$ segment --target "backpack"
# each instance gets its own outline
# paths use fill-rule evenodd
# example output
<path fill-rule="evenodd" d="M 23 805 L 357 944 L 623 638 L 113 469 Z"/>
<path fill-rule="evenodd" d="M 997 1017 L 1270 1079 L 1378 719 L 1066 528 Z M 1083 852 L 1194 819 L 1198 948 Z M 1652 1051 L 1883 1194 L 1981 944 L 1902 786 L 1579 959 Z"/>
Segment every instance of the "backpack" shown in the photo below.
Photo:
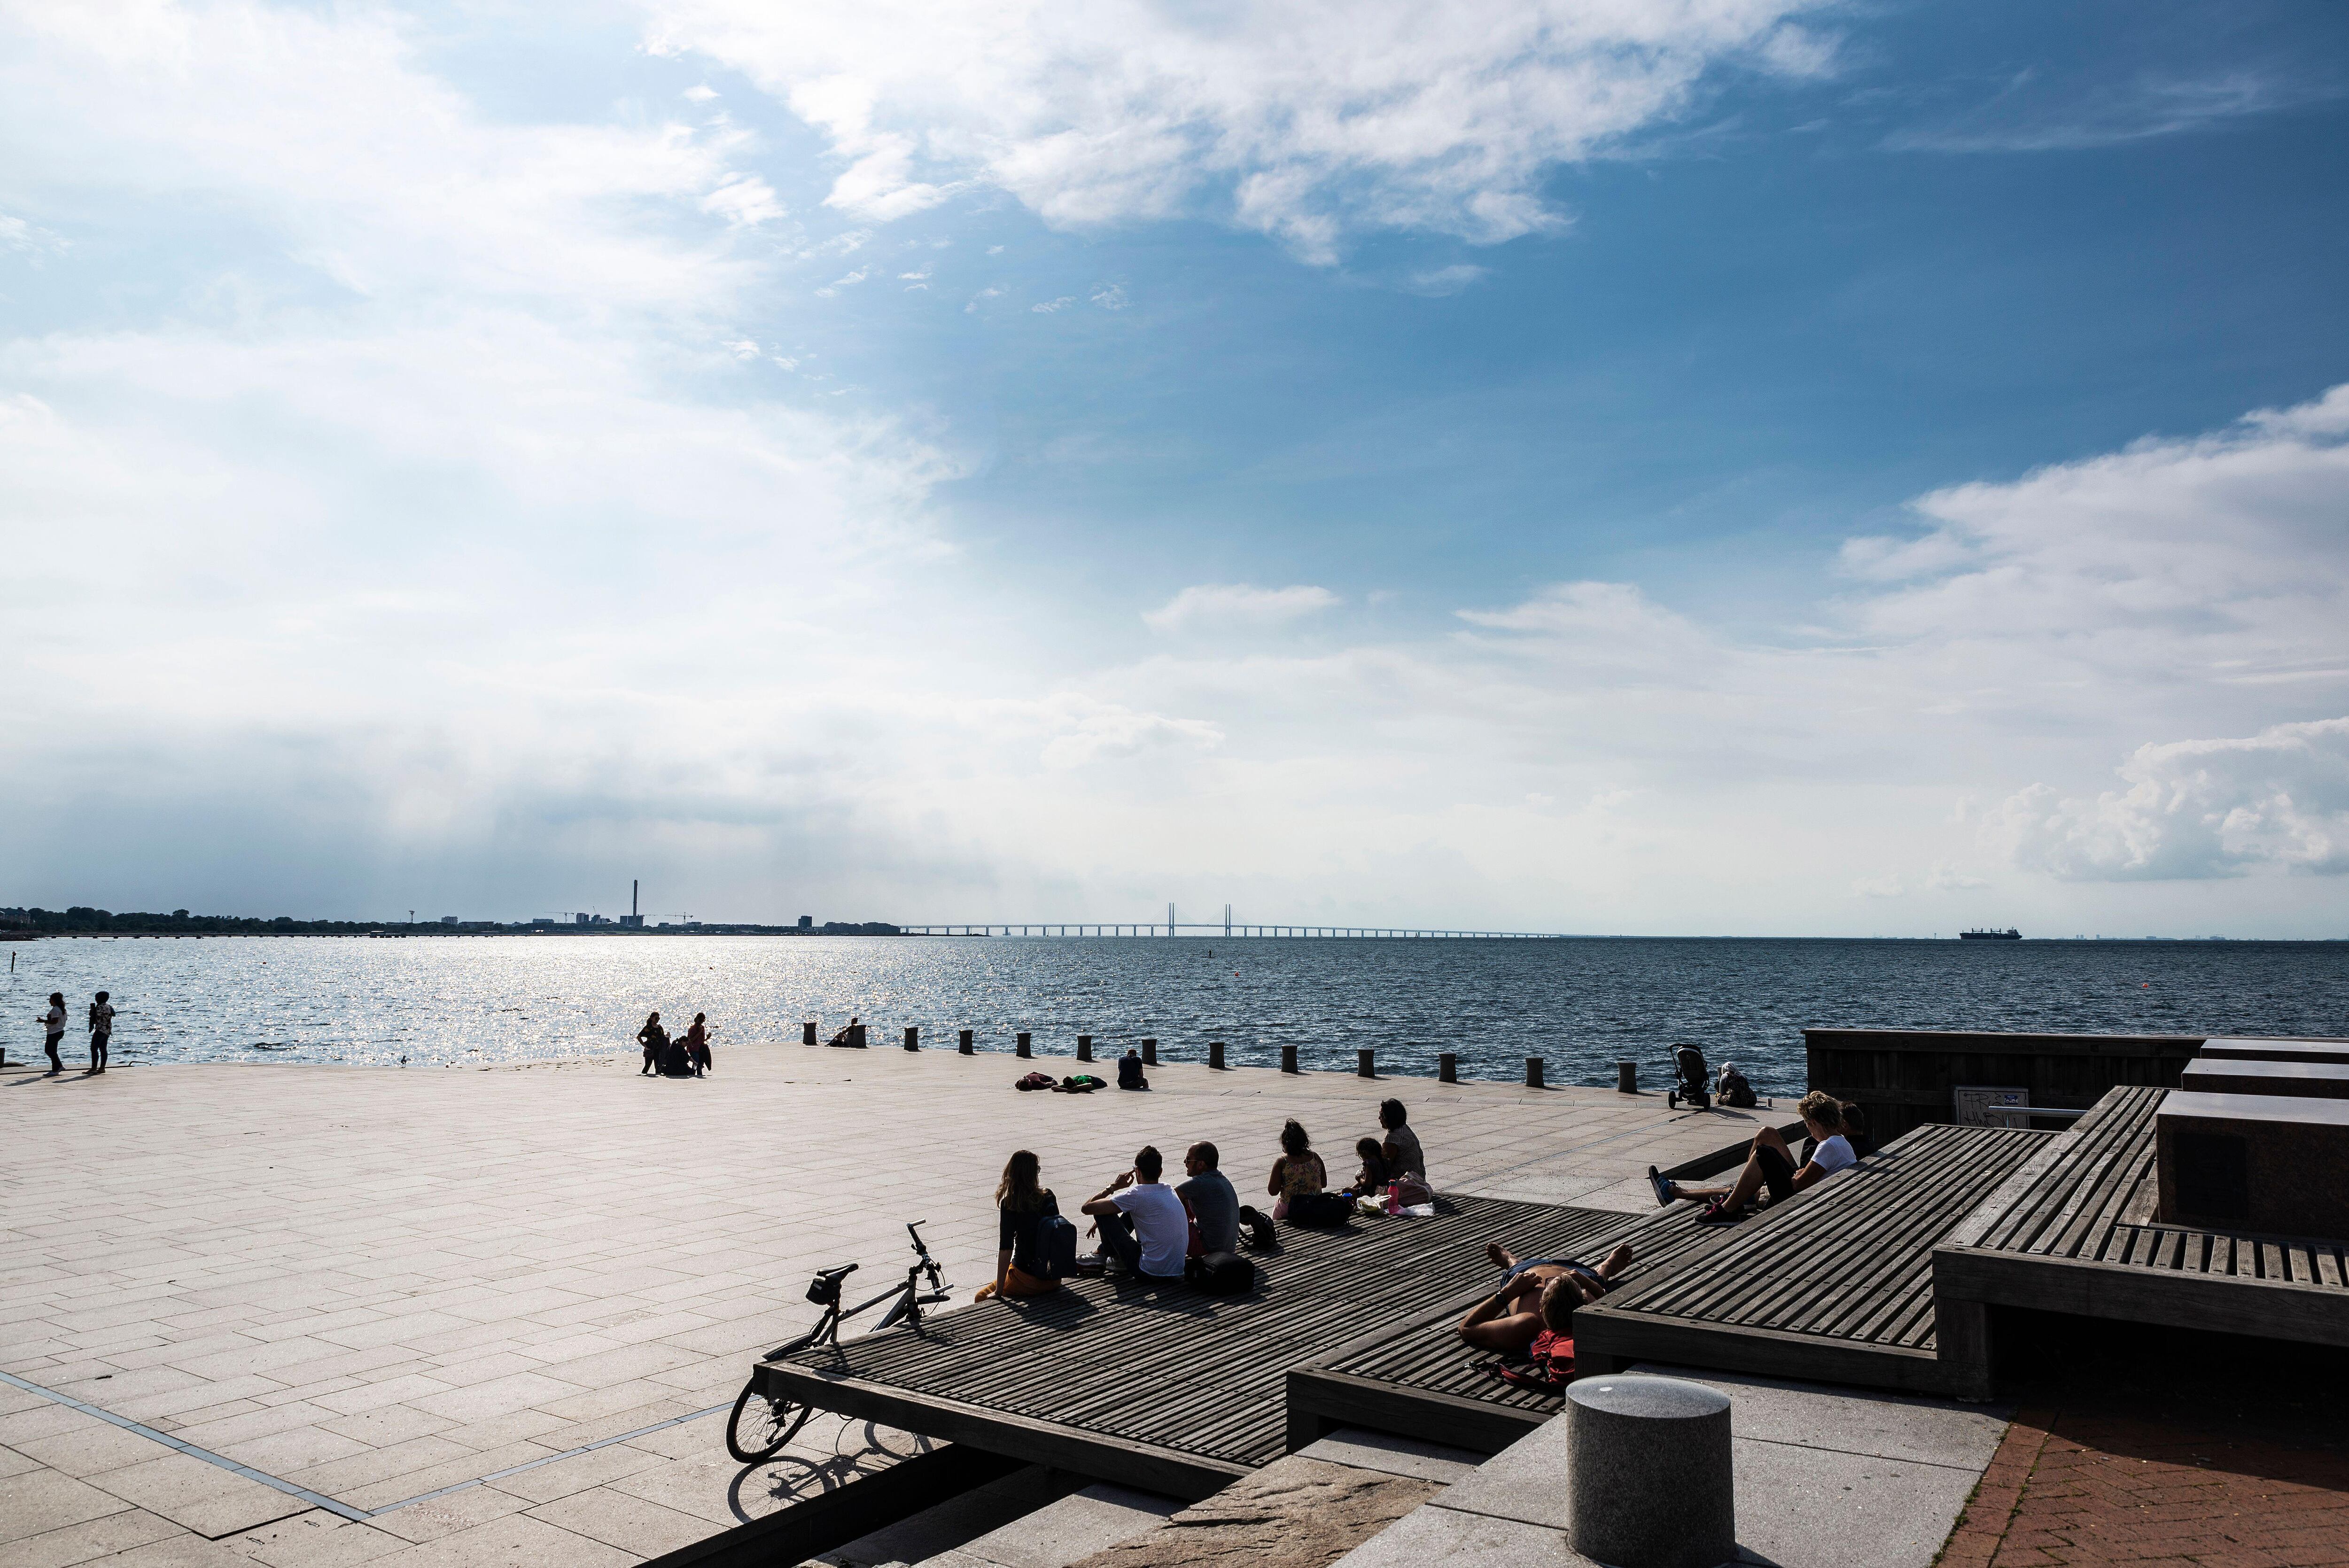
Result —
<path fill-rule="evenodd" d="M 1512 1387 L 1543 1394 L 1560 1395 L 1576 1372 L 1574 1339 L 1546 1329 L 1537 1335 L 1526 1353 L 1527 1365 L 1516 1366 L 1503 1362 L 1486 1364 L 1487 1372 Z"/>
<path fill-rule="evenodd" d="M 1046 1278 L 1059 1280 L 1073 1276 L 1077 1271 L 1078 1232 L 1070 1220 L 1056 1213 L 1044 1218 L 1040 1230 L 1040 1262 Z"/>
<path fill-rule="evenodd" d="M 1213 1295 L 1235 1295 L 1246 1294 L 1254 1287 L 1256 1270 L 1247 1259 L 1229 1252 L 1212 1252 L 1190 1259 L 1186 1265 L 1186 1278 L 1191 1285 L 1204 1294 Z"/>
<path fill-rule="evenodd" d="M 1289 1199 L 1286 1220 L 1290 1225 L 1312 1228 L 1320 1228 L 1344 1225 L 1353 1213 L 1352 1202 L 1341 1193 L 1327 1191 Z"/>

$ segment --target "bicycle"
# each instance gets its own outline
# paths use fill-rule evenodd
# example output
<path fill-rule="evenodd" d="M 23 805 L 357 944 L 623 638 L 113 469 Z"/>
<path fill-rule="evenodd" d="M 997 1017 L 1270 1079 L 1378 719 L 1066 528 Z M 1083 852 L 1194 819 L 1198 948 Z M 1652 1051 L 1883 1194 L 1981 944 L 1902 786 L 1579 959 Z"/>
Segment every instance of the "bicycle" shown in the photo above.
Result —
<path fill-rule="evenodd" d="M 894 1298 L 894 1304 L 874 1327 L 875 1333 L 904 1321 L 919 1327 L 923 1306 L 950 1300 L 950 1292 L 917 1231 L 924 1221 L 906 1224 L 916 1261 L 908 1267 L 905 1280 L 855 1307 L 841 1307 L 842 1282 L 860 1266 L 856 1263 L 816 1273 L 806 1297 L 825 1309 L 814 1329 L 768 1353 L 761 1360 L 771 1361 L 816 1346 L 837 1344 L 839 1325 Z M 745 1465 L 763 1462 L 788 1443 L 812 1413 L 812 1406 L 786 1398 L 759 1394 L 755 1371 L 738 1397 L 729 1421 L 726 1440 L 730 1456 Z M 930 1287 L 926 1293 L 919 1286 L 925 1275 Z"/>

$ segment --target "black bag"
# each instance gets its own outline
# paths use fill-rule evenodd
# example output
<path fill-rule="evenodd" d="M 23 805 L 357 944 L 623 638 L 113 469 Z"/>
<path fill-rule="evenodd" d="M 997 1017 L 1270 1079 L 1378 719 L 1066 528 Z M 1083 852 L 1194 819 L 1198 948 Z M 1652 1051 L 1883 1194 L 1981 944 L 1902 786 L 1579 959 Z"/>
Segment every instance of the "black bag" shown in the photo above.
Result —
<path fill-rule="evenodd" d="M 1186 1276 L 1190 1284 L 1204 1294 L 1221 1296 L 1243 1295 L 1254 1288 L 1256 1270 L 1250 1262 L 1236 1253 L 1227 1252 L 1210 1252 L 1190 1260 L 1186 1266 Z"/>
<path fill-rule="evenodd" d="M 1352 1217 L 1353 1202 L 1342 1193 L 1322 1192 L 1289 1199 L 1286 1220 L 1291 1225 L 1310 1228 L 1328 1228 L 1345 1224 Z"/>
<path fill-rule="evenodd" d="M 1073 1277 L 1077 1271 L 1077 1229 L 1070 1220 L 1056 1213 L 1044 1218 L 1040 1226 L 1040 1264 L 1046 1278 L 1059 1280 Z"/>

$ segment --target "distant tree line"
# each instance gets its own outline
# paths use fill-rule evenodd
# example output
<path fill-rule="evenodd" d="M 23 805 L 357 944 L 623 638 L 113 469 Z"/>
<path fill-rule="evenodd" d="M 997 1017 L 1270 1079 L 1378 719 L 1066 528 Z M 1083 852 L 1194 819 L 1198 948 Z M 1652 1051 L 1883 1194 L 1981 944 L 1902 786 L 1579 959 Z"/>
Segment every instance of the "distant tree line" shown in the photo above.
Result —
<path fill-rule="evenodd" d="M 260 935 L 286 934 L 364 934 L 380 932 L 446 935 L 541 932 L 585 934 L 645 934 L 886 935 L 901 934 L 899 928 L 885 923 L 828 923 L 814 928 L 737 923 L 697 923 L 692 925 L 627 929 L 610 923 L 586 926 L 548 922 L 462 922 L 459 923 L 303 920 L 283 915 L 270 918 L 192 914 L 184 909 L 168 913 L 114 913 L 88 906 L 74 906 L 63 911 L 32 908 L 0 908 L 0 927 L 46 935 L 88 934 Z"/>

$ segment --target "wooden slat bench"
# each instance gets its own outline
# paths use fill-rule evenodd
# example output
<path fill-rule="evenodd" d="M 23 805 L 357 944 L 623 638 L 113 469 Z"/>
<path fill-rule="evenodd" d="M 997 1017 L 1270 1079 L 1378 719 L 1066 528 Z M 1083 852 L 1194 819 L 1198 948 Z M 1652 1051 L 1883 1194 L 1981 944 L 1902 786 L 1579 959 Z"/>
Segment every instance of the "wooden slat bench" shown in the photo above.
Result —
<path fill-rule="evenodd" d="M 1285 1373 L 1299 1360 L 1457 1295 L 1494 1273 L 1482 1248 L 1496 1236 L 1528 1253 L 1573 1253 L 1640 1216 L 1467 1196 L 1444 1196 L 1434 1218 L 1361 1220 L 1342 1233 L 1281 1231 L 1282 1252 L 1257 1255 L 1259 1287 L 1252 1295 L 1213 1299 L 1179 1286 L 1081 1280 L 1049 1296 L 947 1313 L 929 1319 L 918 1334 L 901 1327 L 758 1368 L 762 1387 L 845 1415 L 1177 1497 L 1203 1497 L 1285 1451 Z"/>
<path fill-rule="evenodd" d="M 2296 1341 L 2349 1346 L 2349 1243 L 2169 1225 L 2157 1222 L 2156 1115 L 2168 1090 L 2126 1087 L 2110 1091 L 2073 1128 L 2040 1149 L 1934 1252 L 1934 1279 L 1945 1315 L 1973 1318 L 1988 1356 L 1990 1306 L 2013 1306 Z"/>
<path fill-rule="evenodd" d="M 1792 1203 L 1768 1209 L 1637 1288 L 1613 1295 L 1577 1315 L 1577 1357 L 1588 1371 L 1652 1358 L 1769 1375 L 1987 1398 L 1987 1366 L 1978 1345 L 1942 1331 L 1933 1291 L 1932 1249 L 2034 1153 L 2059 1135 L 2031 1130 L 1930 1125 L 1914 1130 Z"/>

